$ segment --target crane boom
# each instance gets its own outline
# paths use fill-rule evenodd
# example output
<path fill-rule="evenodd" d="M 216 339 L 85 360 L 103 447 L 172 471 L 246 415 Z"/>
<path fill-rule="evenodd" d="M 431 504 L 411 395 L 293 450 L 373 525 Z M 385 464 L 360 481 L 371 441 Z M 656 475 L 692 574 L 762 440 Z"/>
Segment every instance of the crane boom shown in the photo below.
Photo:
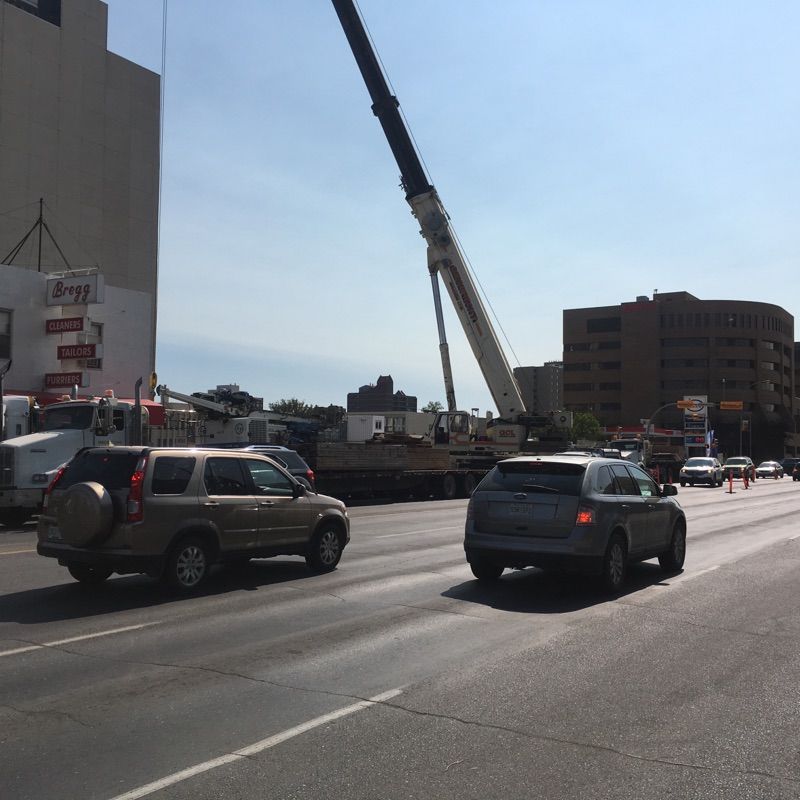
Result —
<path fill-rule="evenodd" d="M 520 391 L 450 225 L 449 218 L 433 185 L 429 182 L 400 113 L 397 98 L 392 95 L 352 0 L 331 0 L 372 100 L 373 113 L 377 116 L 399 168 L 407 200 L 426 240 L 428 268 L 433 281 L 438 274 L 443 281 L 502 420 L 516 421 L 525 411 Z M 445 360 L 447 344 L 443 342 L 443 328 L 440 324 L 439 331 L 448 404 L 454 403 L 451 378 L 448 386 L 449 355 Z"/>

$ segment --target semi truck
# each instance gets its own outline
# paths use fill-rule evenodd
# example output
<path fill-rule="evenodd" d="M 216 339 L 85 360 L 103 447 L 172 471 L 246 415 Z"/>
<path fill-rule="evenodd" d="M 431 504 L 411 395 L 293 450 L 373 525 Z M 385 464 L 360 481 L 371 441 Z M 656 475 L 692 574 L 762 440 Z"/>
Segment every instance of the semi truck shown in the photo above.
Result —
<path fill-rule="evenodd" d="M 0 524 L 16 528 L 40 510 L 44 493 L 55 471 L 84 447 L 98 445 L 150 444 L 161 446 L 184 446 L 194 441 L 195 413 L 186 411 L 166 413 L 160 405 L 147 400 L 116 398 L 112 390 L 106 390 L 102 396 L 78 400 L 66 396 L 60 401 L 48 405 L 39 412 L 39 422 L 36 431 L 7 439 L 0 443 Z"/>

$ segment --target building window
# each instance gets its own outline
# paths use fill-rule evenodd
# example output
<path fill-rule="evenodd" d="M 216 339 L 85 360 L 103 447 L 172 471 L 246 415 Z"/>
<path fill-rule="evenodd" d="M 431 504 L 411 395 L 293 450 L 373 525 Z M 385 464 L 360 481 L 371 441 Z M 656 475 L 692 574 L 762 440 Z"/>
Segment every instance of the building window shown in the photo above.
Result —
<path fill-rule="evenodd" d="M 587 332 L 591 333 L 612 332 L 621 331 L 621 317 L 611 317 L 609 318 L 599 318 L 587 320 Z"/>
<path fill-rule="evenodd" d="M 0 359 L 11 359 L 11 311 L 0 309 Z"/>
<path fill-rule="evenodd" d="M 85 337 L 87 344 L 91 344 L 102 345 L 103 325 L 99 323 L 90 322 L 88 331 Z M 102 358 L 86 359 L 86 369 L 102 369 Z"/>
<path fill-rule="evenodd" d="M 590 371 L 590 364 L 587 362 L 578 362 L 573 364 L 564 364 L 564 372 L 575 371 Z"/>
<path fill-rule="evenodd" d="M 688 337 L 686 338 L 670 338 L 661 340 L 661 347 L 704 347 L 708 346 L 708 339 L 704 337 Z"/>
<path fill-rule="evenodd" d="M 617 402 L 610 402 L 606 403 L 599 403 L 599 411 L 617 411 L 621 409 L 621 404 Z"/>
<path fill-rule="evenodd" d="M 564 391 L 576 392 L 589 391 L 593 391 L 593 384 L 589 382 L 590 383 L 570 383 L 564 384 Z"/>
<path fill-rule="evenodd" d="M 611 341 L 604 341 L 598 342 L 598 350 L 617 350 L 621 348 L 621 342 L 618 340 Z"/>
<path fill-rule="evenodd" d="M 617 370 L 621 368 L 621 361 L 610 361 L 608 362 L 599 362 L 598 369 L 603 370 Z"/>
<path fill-rule="evenodd" d="M 661 368 L 706 368 L 708 365 L 708 360 L 704 358 L 702 359 L 661 359 Z"/>
<path fill-rule="evenodd" d="M 567 345 L 566 350 L 569 352 L 582 351 L 586 351 L 590 350 L 590 343 L 586 342 L 582 342 L 578 343 L 572 343 Z"/>
<path fill-rule="evenodd" d="M 601 382 L 599 385 L 599 390 L 604 391 L 617 391 L 621 390 L 621 382 Z"/>

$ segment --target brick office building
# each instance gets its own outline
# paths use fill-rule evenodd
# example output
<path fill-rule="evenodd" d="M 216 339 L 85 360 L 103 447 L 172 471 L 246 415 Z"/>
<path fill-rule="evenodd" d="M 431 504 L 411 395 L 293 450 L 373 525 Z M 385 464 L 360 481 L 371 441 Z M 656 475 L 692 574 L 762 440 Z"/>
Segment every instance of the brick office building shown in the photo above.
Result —
<path fill-rule="evenodd" d="M 792 414 L 795 391 L 793 315 L 775 305 L 749 301 L 701 300 L 684 291 L 645 296 L 614 306 L 564 310 L 563 314 L 564 408 L 591 411 L 608 430 L 641 428 L 641 419 L 651 419 L 656 426 L 677 429 L 683 426 L 682 412 L 670 406 L 653 417 L 657 409 L 690 395 L 706 396 L 710 406 L 709 421 L 724 453 L 730 455 L 742 451 L 758 459 L 780 457 L 794 448 L 794 422 Z M 742 401 L 742 412 L 718 409 L 719 401 Z"/>

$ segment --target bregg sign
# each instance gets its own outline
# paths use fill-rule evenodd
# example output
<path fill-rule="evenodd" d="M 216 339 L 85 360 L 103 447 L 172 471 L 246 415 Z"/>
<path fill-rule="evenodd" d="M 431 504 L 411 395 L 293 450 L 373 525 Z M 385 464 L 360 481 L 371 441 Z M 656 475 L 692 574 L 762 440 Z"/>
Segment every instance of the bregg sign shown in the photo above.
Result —
<path fill-rule="evenodd" d="M 93 303 L 103 303 L 104 285 L 103 277 L 97 273 L 75 276 L 66 276 L 48 279 L 46 306 L 58 306 Z"/>

